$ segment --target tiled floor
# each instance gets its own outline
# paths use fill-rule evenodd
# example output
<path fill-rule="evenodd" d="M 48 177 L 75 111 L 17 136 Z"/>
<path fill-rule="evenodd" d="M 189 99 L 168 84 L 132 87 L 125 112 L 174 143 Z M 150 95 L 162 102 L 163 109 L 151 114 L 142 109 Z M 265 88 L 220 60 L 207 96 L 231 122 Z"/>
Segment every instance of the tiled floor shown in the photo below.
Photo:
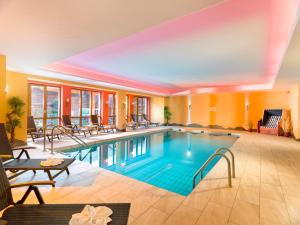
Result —
<path fill-rule="evenodd" d="M 228 189 L 226 174 L 226 162 L 221 160 L 202 182 L 194 190 L 189 196 L 184 197 L 126 177 L 81 162 L 77 162 L 70 167 L 71 176 L 63 175 L 57 178 L 57 187 L 40 187 L 44 197 L 47 203 L 86 203 L 109 202 L 131 202 L 129 224 L 140 225 L 138 224 L 149 225 L 163 224 L 170 225 L 226 225 L 253 225 L 300 224 L 300 142 L 288 138 L 262 135 L 254 133 L 243 133 L 236 143 L 232 147 L 236 160 L 236 177 L 233 181 L 233 187 Z M 15 181 L 32 180 L 32 173 L 28 173 Z M 20 189 L 14 191 L 14 198 L 19 198 L 25 189 Z M 35 157 L 42 155 L 48 157 L 40 150 L 35 150 Z M 33 179 L 42 179 L 46 178 L 44 174 L 40 173 Z M 37 202 L 32 195 L 29 202 Z"/>

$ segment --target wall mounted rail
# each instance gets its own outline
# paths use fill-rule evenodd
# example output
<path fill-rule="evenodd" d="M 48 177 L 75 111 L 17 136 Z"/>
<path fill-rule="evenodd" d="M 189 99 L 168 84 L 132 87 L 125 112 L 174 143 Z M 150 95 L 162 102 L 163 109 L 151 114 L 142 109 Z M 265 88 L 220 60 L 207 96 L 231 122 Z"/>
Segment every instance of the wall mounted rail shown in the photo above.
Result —
<path fill-rule="evenodd" d="M 228 174 L 228 183 L 229 187 L 232 187 L 232 177 L 235 178 L 235 160 L 234 155 L 230 149 L 226 148 L 219 148 L 214 152 L 200 168 L 201 169 L 197 170 L 193 177 L 193 189 L 195 188 L 196 184 L 196 179 L 200 173 L 200 178 L 203 179 L 203 172 L 205 169 L 214 158 L 218 156 L 222 157 L 226 160 L 227 164 Z M 231 163 L 229 159 L 225 154 L 227 152 L 229 152 L 231 156 L 232 162 L 232 166 L 231 168 Z"/>
<path fill-rule="evenodd" d="M 53 148 L 54 143 L 53 141 L 55 133 L 55 130 L 57 130 L 61 132 L 61 134 L 63 134 L 67 136 L 73 140 L 80 145 L 84 147 L 87 147 L 87 145 L 82 139 L 75 135 L 74 135 L 70 129 L 63 127 L 65 126 L 58 125 L 56 126 L 54 126 L 51 131 L 51 153 L 52 155 L 54 153 Z"/>

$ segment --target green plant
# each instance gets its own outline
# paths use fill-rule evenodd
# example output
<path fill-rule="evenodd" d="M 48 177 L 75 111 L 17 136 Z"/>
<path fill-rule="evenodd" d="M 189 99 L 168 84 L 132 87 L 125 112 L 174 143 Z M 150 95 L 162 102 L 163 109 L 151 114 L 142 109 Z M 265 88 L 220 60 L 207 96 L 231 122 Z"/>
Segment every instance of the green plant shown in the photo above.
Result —
<path fill-rule="evenodd" d="M 11 97 L 10 97 L 7 102 L 8 104 L 8 111 L 6 115 L 6 120 L 7 118 L 6 125 L 6 129 L 7 131 L 10 135 L 10 140 L 11 144 L 14 144 L 15 142 L 15 131 L 16 127 L 21 127 L 21 118 L 24 113 L 24 111 L 23 109 L 25 105 L 24 101 L 19 97 L 15 96 Z"/>
<path fill-rule="evenodd" d="M 171 118 L 172 114 L 170 111 L 168 106 L 165 106 L 164 109 L 164 119 L 166 120 L 166 124 L 168 125 Z"/>

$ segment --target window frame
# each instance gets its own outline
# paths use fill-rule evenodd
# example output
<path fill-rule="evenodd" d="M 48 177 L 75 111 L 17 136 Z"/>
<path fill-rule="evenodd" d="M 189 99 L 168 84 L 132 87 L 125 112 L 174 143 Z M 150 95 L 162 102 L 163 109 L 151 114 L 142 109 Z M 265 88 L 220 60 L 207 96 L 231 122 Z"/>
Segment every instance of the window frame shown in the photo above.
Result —
<path fill-rule="evenodd" d="M 72 91 L 75 90 L 80 92 L 80 102 L 79 109 L 80 113 L 79 116 L 74 116 L 70 115 L 71 121 L 73 120 L 71 119 L 79 119 L 79 126 L 82 126 L 83 123 L 82 122 L 84 118 L 88 118 L 90 120 L 91 115 L 93 115 L 93 101 L 94 101 L 93 97 L 93 93 L 98 93 L 99 95 L 99 106 L 98 104 L 99 113 L 98 118 L 99 120 L 103 113 L 103 108 L 101 103 L 102 101 L 102 91 L 92 90 L 88 89 L 72 88 L 71 89 L 71 113 L 72 111 Z M 90 107 L 89 105 L 90 111 L 90 115 L 88 116 L 83 116 L 82 113 L 83 112 L 82 108 L 83 92 L 85 91 L 90 93 Z M 100 120 L 99 121 L 100 123 Z"/>
<path fill-rule="evenodd" d="M 61 122 L 61 117 L 62 109 L 61 104 L 62 90 L 60 86 L 56 85 L 49 84 L 33 83 L 29 83 L 28 86 L 28 113 L 30 116 L 34 116 L 32 114 L 32 87 L 35 86 L 42 87 L 44 96 L 43 97 L 43 117 L 34 117 L 34 120 L 42 120 L 43 127 L 46 127 L 51 125 L 47 125 L 47 120 L 52 119 L 58 119 L 58 124 L 62 123 Z M 58 117 L 48 117 L 47 114 L 48 114 L 47 110 L 48 102 L 47 103 L 48 96 L 48 92 L 47 87 L 59 88 L 59 93 L 58 97 L 59 101 L 58 106 Z"/>

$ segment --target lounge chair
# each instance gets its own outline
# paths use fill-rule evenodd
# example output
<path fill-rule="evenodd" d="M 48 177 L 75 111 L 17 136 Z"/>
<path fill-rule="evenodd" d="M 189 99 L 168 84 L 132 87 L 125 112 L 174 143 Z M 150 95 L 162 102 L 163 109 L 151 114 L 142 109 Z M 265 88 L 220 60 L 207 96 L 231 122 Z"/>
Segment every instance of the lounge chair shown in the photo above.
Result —
<path fill-rule="evenodd" d="M 159 126 L 159 123 L 155 122 L 151 122 L 150 119 L 149 121 L 144 113 L 143 116 L 144 121 L 145 121 L 151 126 Z"/>
<path fill-rule="evenodd" d="M 28 133 L 31 137 L 33 142 L 35 142 L 35 138 L 36 139 L 44 137 L 44 132 L 42 128 L 38 129 L 37 128 L 35 123 L 34 118 L 33 116 L 28 116 L 27 121 L 27 135 Z M 50 131 L 49 129 L 45 131 L 45 134 L 49 141 L 50 142 L 52 141 L 51 129 Z M 59 135 L 61 134 L 55 130 L 55 135 L 52 137 L 55 138 L 60 139 Z"/>
<path fill-rule="evenodd" d="M 83 133 L 86 138 L 86 133 L 88 132 L 91 136 L 92 134 L 92 132 L 93 128 L 91 127 L 87 128 L 79 127 L 78 125 L 74 124 L 72 124 L 71 120 L 69 115 L 63 115 L 62 117 L 63 123 L 66 128 L 71 130 L 71 133 L 76 133 L 80 134 L 80 132 L 84 132 Z"/>
<path fill-rule="evenodd" d="M 138 118 L 136 114 L 131 114 L 131 117 L 132 121 L 136 123 L 139 127 L 142 126 L 146 128 L 150 127 L 149 126 L 149 123 L 146 121 L 138 121 Z"/>
<path fill-rule="evenodd" d="M 99 131 L 103 130 L 103 131 L 108 133 L 110 132 L 114 133 L 114 129 L 116 129 L 115 126 L 105 125 L 103 123 L 102 117 L 100 116 L 100 122 L 99 124 L 98 118 L 99 116 L 97 115 L 91 115 L 91 121 L 92 125 L 94 125 L 98 127 L 98 130 L 101 130 Z"/>
<path fill-rule="evenodd" d="M 73 214 L 81 212 L 85 205 L 83 204 L 45 204 L 37 185 L 52 185 L 55 181 L 42 181 L 14 184 L 10 185 L 8 180 L 1 159 L 0 162 L 0 211 L 5 210 L 0 218 L 0 224 L 8 224 L 18 225 L 22 224 L 31 225 L 68 225 Z M 109 224 L 112 225 L 126 225 L 128 220 L 130 205 L 129 203 L 114 203 L 110 204 L 89 204 L 93 206 L 105 206 L 110 208 L 114 213 L 110 216 L 112 220 Z M 11 188 L 28 187 L 28 188 L 21 200 L 14 203 Z M 31 192 L 33 190 L 40 204 L 23 204 Z"/>
<path fill-rule="evenodd" d="M 12 149 L 7 136 L 4 124 L 0 122 L 0 158 L 5 161 L 4 166 L 5 170 L 15 172 L 8 178 L 12 179 L 26 172 L 31 171 L 35 172 L 39 170 L 46 172 L 49 178 L 52 182 L 58 175 L 65 171 L 69 174 L 68 166 L 72 164 L 76 159 L 70 158 L 64 158 L 64 162 L 60 165 L 47 167 L 40 165 L 41 161 L 46 159 L 31 159 L 28 153 L 27 149 L 34 149 L 35 147 L 28 146 L 20 147 Z M 14 157 L 13 151 L 22 150 L 17 157 Z M 60 171 L 54 175 L 50 173 L 54 170 Z M 20 157 L 25 153 L 26 159 Z"/>
<path fill-rule="evenodd" d="M 267 109 L 265 110 L 264 111 L 263 118 L 259 121 L 258 122 L 258 133 L 269 134 L 275 135 L 279 135 L 279 123 L 281 119 L 282 115 L 282 109 Z"/>

